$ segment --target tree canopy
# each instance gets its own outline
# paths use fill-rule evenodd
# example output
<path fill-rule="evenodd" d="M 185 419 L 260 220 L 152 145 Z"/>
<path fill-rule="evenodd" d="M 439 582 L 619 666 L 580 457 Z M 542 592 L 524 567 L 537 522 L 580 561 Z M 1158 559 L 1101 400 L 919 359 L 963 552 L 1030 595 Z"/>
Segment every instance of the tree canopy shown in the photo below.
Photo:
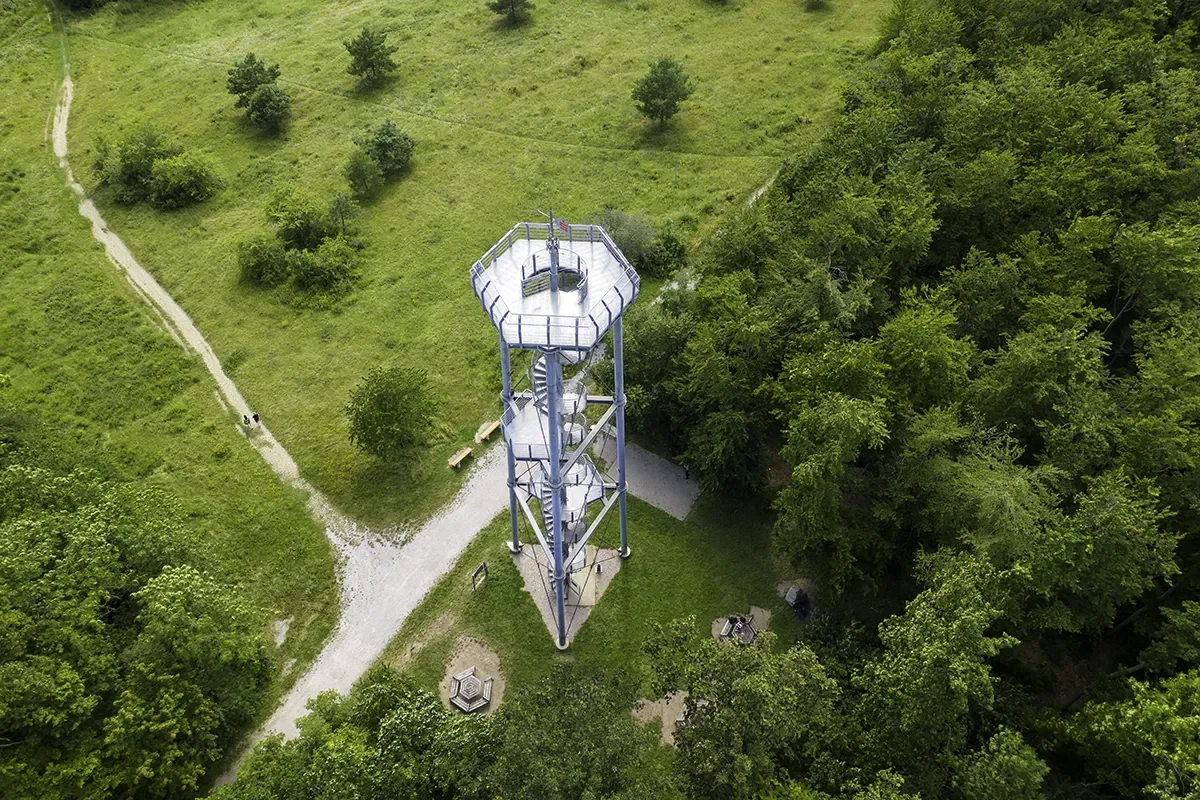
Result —
<path fill-rule="evenodd" d="M 387 44 L 387 33 L 375 27 L 366 24 L 357 36 L 343 43 L 350 56 L 351 62 L 347 69 L 349 74 L 359 77 L 361 85 L 368 86 L 378 84 L 398 67 L 391 56 L 398 50 L 397 46 Z"/>
<path fill-rule="evenodd" d="M 264 617 L 208 569 L 204 546 L 181 525 L 178 505 L 160 492 L 111 483 L 84 469 L 64 472 L 33 464 L 18 450 L 15 457 L 0 457 L 0 667 L 0 779 L 7 797 L 91 798 L 119 795 L 169 797 L 188 795 L 255 713 L 269 672 Z"/>
<path fill-rule="evenodd" d="M 669 57 L 662 57 L 651 63 L 648 73 L 636 82 L 632 95 L 639 112 L 648 118 L 654 120 L 661 126 L 678 112 L 680 104 L 692 95 L 694 88 L 688 76 L 678 62 Z"/>

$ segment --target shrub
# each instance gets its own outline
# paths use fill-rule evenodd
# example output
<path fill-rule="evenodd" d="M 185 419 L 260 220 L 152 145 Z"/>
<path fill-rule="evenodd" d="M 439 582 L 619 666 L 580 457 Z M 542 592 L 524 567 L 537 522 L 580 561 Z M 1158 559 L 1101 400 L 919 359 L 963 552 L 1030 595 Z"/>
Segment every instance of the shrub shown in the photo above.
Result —
<path fill-rule="evenodd" d="M 327 223 L 330 230 L 344 236 L 351 232 L 349 220 L 359 212 L 359 205 L 351 196 L 344 193 L 337 193 L 332 199 L 326 212 Z"/>
<path fill-rule="evenodd" d="M 678 112 L 679 105 L 689 97 L 694 91 L 689 78 L 678 62 L 668 57 L 663 57 L 651 63 L 648 73 L 636 83 L 632 96 L 636 103 L 639 111 L 648 118 L 655 120 L 661 127 L 672 116 Z"/>
<path fill-rule="evenodd" d="M 269 67 L 252 53 L 248 53 L 244 59 L 238 62 L 229 70 L 227 84 L 228 91 L 238 97 L 234 107 L 241 108 L 246 107 L 255 91 L 263 85 L 274 84 L 280 75 L 280 68 L 278 64 Z"/>
<path fill-rule="evenodd" d="M 221 184 L 215 173 L 213 161 L 205 156 L 183 153 L 173 156 L 155 160 L 152 165 L 149 201 L 154 207 L 162 209 L 174 209 L 204 201 L 213 195 Z"/>
<path fill-rule="evenodd" d="M 383 184 L 383 173 L 378 164 L 363 147 L 357 147 L 351 154 L 345 166 L 344 173 L 351 187 L 353 195 L 357 198 L 367 198 L 373 196 Z"/>
<path fill-rule="evenodd" d="M 358 36 L 351 40 L 343 42 L 352 59 L 347 71 L 351 74 L 359 77 L 362 85 L 370 85 L 382 81 L 397 66 L 390 56 L 399 48 L 387 45 L 385 33 L 368 25 L 363 27 Z"/>
<path fill-rule="evenodd" d="M 98 177 L 101 185 L 111 188 L 118 203 L 133 204 L 148 197 L 152 191 L 154 162 L 180 155 L 183 149 L 169 143 L 164 134 L 150 127 L 145 127 L 127 137 L 114 147 L 102 140 L 96 145 L 97 155 L 91 169 Z"/>
<path fill-rule="evenodd" d="M 276 229 L 276 234 L 287 249 L 314 250 L 330 235 L 330 227 L 320 205 L 309 195 L 300 192 L 289 184 L 276 189 L 272 194 L 266 208 L 267 219 Z"/>
<path fill-rule="evenodd" d="M 367 137 L 354 140 L 375 162 L 384 176 L 391 176 L 403 170 L 409 164 L 415 145 L 409 134 L 399 130 L 392 120 L 387 119 Z"/>
<path fill-rule="evenodd" d="M 252 124 L 272 134 L 278 133 L 291 114 L 290 97 L 285 90 L 273 83 L 267 83 L 256 88 L 249 98 L 246 114 Z"/>
<path fill-rule="evenodd" d="M 287 281 L 289 272 L 285 248 L 277 238 L 264 235 L 259 235 L 239 245 L 238 260 L 241 279 L 245 282 L 261 287 L 267 288 L 280 285 Z"/>
<path fill-rule="evenodd" d="M 686 247 L 682 239 L 671 230 L 666 229 L 650 242 L 645 251 L 638 267 L 646 275 L 657 278 L 666 277 L 676 270 L 686 265 Z"/>
<path fill-rule="evenodd" d="M 359 254 L 343 236 L 326 239 L 315 251 L 288 251 L 287 256 L 287 267 L 297 289 L 307 292 L 338 294 L 347 290 L 359 273 Z"/>
<path fill-rule="evenodd" d="M 639 215 L 632 215 L 618 209 L 608 208 L 600 216 L 598 222 L 607 232 L 628 260 L 636 267 L 640 267 L 649 248 L 656 235 L 654 230 L 646 218 Z"/>
<path fill-rule="evenodd" d="M 374 368 L 352 392 L 345 410 L 348 418 L 350 441 L 363 453 L 384 462 L 397 462 L 424 442 L 432 421 L 434 407 L 425 370 L 400 365 Z"/>

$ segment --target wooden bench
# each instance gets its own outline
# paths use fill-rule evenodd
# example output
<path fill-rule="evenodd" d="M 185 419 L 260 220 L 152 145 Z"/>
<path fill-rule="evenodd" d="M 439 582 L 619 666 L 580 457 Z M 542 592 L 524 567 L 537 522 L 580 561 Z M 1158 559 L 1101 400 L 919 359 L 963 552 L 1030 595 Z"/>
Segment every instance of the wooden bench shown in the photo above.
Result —
<path fill-rule="evenodd" d="M 473 448 L 467 447 L 462 449 L 449 459 L 448 464 L 450 468 L 458 469 L 464 460 L 473 454 Z"/>
<path fill-rule="evenodd" d="M 500 427 L 501 423 L 498 419 L 490 422 L 486 422 L 481 425 L 477 431 L 475 438 L 476 444 L 486 440 Z"/>

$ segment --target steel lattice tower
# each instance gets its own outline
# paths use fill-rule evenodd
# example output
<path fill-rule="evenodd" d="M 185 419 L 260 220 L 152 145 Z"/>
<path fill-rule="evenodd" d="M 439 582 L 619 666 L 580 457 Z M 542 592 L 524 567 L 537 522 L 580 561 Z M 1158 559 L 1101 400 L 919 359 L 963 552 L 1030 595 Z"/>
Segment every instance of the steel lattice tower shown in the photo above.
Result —
<path fill-rule="evenodd" d="M 566 648 L 568 639 L 566 608 L 572 574 L 586 568 L 586 544 L 614 504 L 619 508 L 620 558 L 630 557 L 627 533 L 622 315 L 638 294 L 640 277 L 600 225 L 572 225 L 550 214 L 550 223 L 518 223 L 472 266 L 471 279 L 474 292 L 499 333 L 502 376 L 503 433 L 506 443 L 513 553 L 520 552 L 519 515 L 523 511 L 545 553 L 554 597 L 557 647 Z M 563 367 L 586 362 L 612 330 L 614 395 L 588 395 L 580 378 L 564 382 Z M 588 452 L 600 435 L 612 435 L 616 445 L 616 480 L 606 479 Z M 532 350 L 529 390 L 513 392 L 512 350 Z M 588 405 L 608 407 L 596 421 L 588 422 Z M 528 501 L 537 499 L 542 514 L 534 515 Z M 615 434 L 609 429 L 615 416 Z M 518 478 L 518 463 L 525 471 Z"/>

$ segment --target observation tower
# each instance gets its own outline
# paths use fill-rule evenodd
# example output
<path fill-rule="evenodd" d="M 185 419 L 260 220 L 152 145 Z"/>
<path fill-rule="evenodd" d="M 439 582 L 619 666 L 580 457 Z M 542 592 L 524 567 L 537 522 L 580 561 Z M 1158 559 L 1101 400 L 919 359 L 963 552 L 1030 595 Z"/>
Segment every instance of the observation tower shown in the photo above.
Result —
<path fill-rule="evenodd" d="M 571 225 L 550 213 L 548 223 L 518 223 L 471 267 L 472 288 L 499 333 L 502 376 L 503 432 L 506 443 L 513 553 L 520 553 L 519 512 L 524 514 L 545 554 L 558 648 L 565 649 L 568 643 L 567 605 L 573 593 L 580 593 L 588 577 L 587 543 L 614 504 L 619 508 L 620 558 L 629 558 L 626 500 L 622 315 L 637 296 L 640 280 L 634 269 L 600 225 Z M 604 335 L 612 330 L 614 396 L 588 395 L 585 384 L 589 367 L 604 354 Z M 616 445 L 615 478 L 605 474 L 590 453 L 599 437 L 613 437 Z M 528 357 L 528 388 L 514 392 L 513 353 L 523 366 Z M 588 413 L 589 406 L 604 408 L 603 413 Z"/>

